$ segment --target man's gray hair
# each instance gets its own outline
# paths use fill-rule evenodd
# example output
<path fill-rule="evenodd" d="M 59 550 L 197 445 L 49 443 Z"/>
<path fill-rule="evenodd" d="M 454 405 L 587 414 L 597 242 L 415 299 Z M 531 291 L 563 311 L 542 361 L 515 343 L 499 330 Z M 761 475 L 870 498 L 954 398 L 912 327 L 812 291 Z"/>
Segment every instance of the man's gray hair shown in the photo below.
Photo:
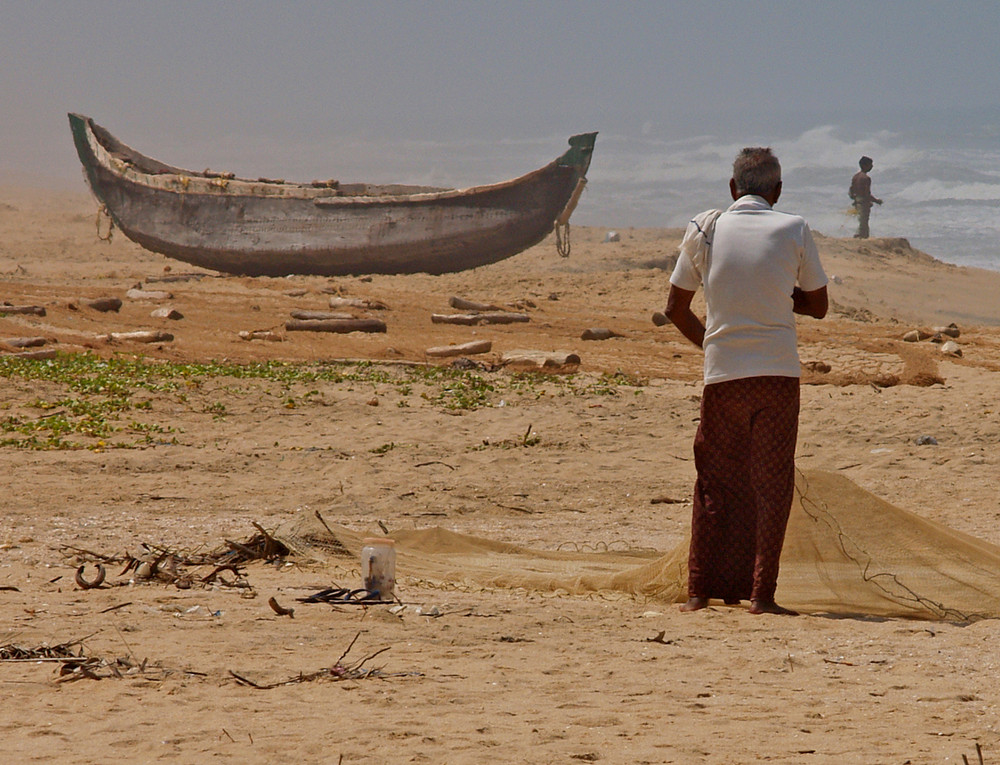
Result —
<path fill-rule="evenodd" d="M 781 167 L 777 158 L 769 147 L 746 147 L 738 154 L 733 165 L 733 178 L 738 193 L 742 195 L 751 194 L 762 196 L 769 196 L 777 187 L 781 180 Z"/>

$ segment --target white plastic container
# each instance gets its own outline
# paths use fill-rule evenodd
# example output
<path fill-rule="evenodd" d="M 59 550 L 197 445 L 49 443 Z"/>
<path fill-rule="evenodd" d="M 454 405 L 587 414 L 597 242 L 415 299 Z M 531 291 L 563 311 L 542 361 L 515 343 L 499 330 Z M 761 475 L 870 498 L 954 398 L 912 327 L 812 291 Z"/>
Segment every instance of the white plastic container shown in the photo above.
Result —
<path fill-rule="evenodd" d="M 379 600 L 390 600 L 394 598 L 396 553 L 394 540 L 387 538 L 364 538 L 361 554 L 361 570 L 364 588 L 370 592 L 379 592 Z"/>

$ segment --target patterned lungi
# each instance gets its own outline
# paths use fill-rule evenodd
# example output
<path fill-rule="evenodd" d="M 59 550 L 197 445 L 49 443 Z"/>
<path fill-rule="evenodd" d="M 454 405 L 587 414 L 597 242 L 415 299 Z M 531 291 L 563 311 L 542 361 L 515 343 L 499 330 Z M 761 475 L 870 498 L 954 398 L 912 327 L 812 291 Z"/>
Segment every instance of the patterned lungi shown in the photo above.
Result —
<path fill-rule="evenodd" d="M 701 406 L 701 418 L 694 445 L 697 478 L 693 502 L 692 532 L 689 556 L 689 597 L 774 601 L 781 552 L 794 491 L 794 463 L 799 407 L 799 379 L 766 375 L 705 385 Z"/>

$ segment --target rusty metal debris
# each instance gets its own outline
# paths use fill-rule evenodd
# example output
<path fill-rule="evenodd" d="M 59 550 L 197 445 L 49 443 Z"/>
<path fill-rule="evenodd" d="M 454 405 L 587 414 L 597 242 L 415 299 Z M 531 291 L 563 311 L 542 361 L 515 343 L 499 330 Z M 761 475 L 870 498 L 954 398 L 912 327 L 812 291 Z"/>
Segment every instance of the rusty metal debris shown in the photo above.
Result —
<path fill-rule="evenodd" d="M 92 589 L 100 587 L 104 583 L 106 576 L 106 571 L 103 565 L 97 563 L 97 574 L 93 580 L 87 580 L 84 575 L 85 564 L 79 566 L 76 572 L 75 579 L 76 584 L 82 589 Z"/>

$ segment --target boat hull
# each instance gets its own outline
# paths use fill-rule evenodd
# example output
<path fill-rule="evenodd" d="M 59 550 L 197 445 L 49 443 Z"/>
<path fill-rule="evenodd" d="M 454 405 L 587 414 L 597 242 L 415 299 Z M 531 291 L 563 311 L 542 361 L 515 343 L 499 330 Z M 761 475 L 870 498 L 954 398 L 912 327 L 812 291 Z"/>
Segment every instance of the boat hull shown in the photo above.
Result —
<path fill-rule="evenodd" d="M 319 190 L 302 185 L 253 182 L 188 172 L 151 161 L 132 161 L 120 151 L 124 144 L 108 145 L 90 120 L 70 114 L 74 137 L 90 188 L 104 206 L 117 228 L 142 247 L 200 267 L 227 273 L 256 276 L 428 273 L 437 274 L 470 269 L 505 259 L 537 243 L 549 234 L 587 171 L 595 134 L 571 138 L 572 149 L 550 165 L 511 181 L 465 190 L 377 196 L 340 195 L 335 189 Z M 158 172 L 141 172 L 152 165 Z"/>

